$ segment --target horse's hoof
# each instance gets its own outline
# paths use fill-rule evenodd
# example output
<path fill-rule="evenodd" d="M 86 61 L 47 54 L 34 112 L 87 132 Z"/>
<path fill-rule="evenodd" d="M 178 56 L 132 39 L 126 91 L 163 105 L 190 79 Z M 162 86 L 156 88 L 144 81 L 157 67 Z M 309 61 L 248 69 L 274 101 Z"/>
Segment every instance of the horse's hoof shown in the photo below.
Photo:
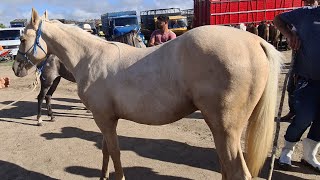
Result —
<path fill-rule="evenodd" d="M 38 124 L 37 122 L 38 127 L 39 126 L 42 126 L 43 121 L 41 117 L 42 116 L 38 116 L 37 119 Z"/>
<path fill-rule="evenodd" d="M 55 117 L 51 117 L 51 120 L 49 121 L 54 122 L 56 121 L 56 118 Z"/>

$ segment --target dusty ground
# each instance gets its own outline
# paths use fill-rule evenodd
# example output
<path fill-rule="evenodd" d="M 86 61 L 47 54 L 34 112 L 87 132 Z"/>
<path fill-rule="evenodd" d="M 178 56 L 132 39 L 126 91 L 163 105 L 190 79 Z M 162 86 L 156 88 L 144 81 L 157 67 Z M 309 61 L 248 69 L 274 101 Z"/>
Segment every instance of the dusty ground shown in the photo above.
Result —
<path fill-rule="evenodd" d="M 101 151 L 101 135 L 90 113 L 85 111 L 76 93 L 76 85 L 63 80 L 54 95 L 53 102 L 53 108 L 57 118 L 56 122 L 45 122 L 43 127 L 36 126 L 36 99 L 39 89 L 20 102 L 0 112 L 0 179 L 98 179 L 99 175 L 102 156 Z M 164 126 L 146 126 L 122 120 L 119 122 L 118 131 L 122 153 L 122 161 L 127 179 L 131 180 L 178 179 L 221 179 L 217 158 L 211 133 L 202 118 L 201 113 L 197 112 L 177 122 Z M 28 87 L 33 81 L 34 76 L 30 75 L 24 78 L 15 77 L 9 64 L 0 64 L 0 76 L 9 76 L 11 80 L 11 87 L 0 90 L 0 107 L 10 103 L 29 91 Z M 281 171 L 277 168 L 274 173 L 273 179 L 320 179 L 316 173 L 300 164 L 301 152 L 302 148 L 300 143 L 294 156 L 295 166 L 292 172 Z M 283 135 L 289 123 L 281 123 L 280 148 L 283 144 Z M 260 176 L 262 179 L 267 177 L 268 165 L 266 164 Z M 290 52 L 285 52 L 287 63 L 290 59 Z M 288 112 L 287 103 L 285 103 L 284 113 Z M 45 120 L 49 120 L 48 116 L 43 116 Z M 282 81 L 285 77 L 282 73 Z M 280 82 L 280 88 L 284 83 Z"/>

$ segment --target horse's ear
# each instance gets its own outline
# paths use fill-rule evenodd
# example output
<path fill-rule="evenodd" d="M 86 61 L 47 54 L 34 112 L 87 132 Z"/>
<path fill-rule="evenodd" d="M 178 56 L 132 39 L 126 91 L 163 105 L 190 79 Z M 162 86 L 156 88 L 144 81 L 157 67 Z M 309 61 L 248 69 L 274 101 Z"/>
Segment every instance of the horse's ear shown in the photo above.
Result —
<path fill-rule="evenodd" d="M 49 20 L 48 16 L 48 12 L 49 11 L 45 10 L 43 17 L 45 20 Z"/>
<path fill-rule="evenodd" d="M 40 18 L 37 12 L 34 8 L 32 8 L 32 12 L 31 21 L 32 25 L 36 26 L 40 19 Z"/>

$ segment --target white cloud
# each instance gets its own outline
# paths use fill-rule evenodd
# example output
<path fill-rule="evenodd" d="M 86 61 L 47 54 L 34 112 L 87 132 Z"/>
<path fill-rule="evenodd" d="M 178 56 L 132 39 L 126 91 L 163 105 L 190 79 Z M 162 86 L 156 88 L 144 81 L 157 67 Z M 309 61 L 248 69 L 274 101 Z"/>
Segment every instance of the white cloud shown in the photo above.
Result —
<path fill-rule="evenodd" d="M 181 0 L 153 0 L 153 1 L 156 6 L 156 8 L 171 8 L 169 7 L 184 9 L 189 9 L 193 7 L 193 0 L 183 0 L 185 1 Z"/>

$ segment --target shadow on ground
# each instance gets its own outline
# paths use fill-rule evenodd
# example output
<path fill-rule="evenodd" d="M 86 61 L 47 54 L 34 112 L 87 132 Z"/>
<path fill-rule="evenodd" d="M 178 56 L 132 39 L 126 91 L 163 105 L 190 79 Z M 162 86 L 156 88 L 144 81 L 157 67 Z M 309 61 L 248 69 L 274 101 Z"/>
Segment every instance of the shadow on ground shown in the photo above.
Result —
<path fill-rule="evenodd" d="M 21 101 L 12 106 L 8 108 L 0 111 L 0 122 L 10 122 L 19 124 L 35 126 L 35 123 L 36 119 L 32 119 L 31 117 L 37 115 L 37 102 L 25 101 Z M 75 106 L 61 105 L 53 103 L 52 106 L 53 111 L 55 117 L 68 117 L 86 119 L 92 119 L 92 118 L 91 114 L 85 113 L 84 114 L 80 114 L 72 113 L 73 108 L 74 109 L 84 109 L 81 107 Z M 47 112 L 45 108 L 43 108 L 42 113 L 44 119 L 46 119 Z M 21 122 L 17 121 L 20 119 L 27 120 L 31 122 L 29 123 Z M 57 112 L 54 110 L 65 110 L 69 111 L 67 113 Z M 12 102 L 10 101 L 4 101 L 6 102 L 2 102 L 2 104 L 8 104 Z M 7 120 L 10 119 L 16 119 L 15 121 L 11 120 Z"/>
<path fill-rule="evenodd" d="M 157 160 L 167 162 L 178 164 L 182 164 L 190 166 L 214 171 L 219 172 L 220 168 L 218 162 L 218 158 L 215 149 L 211 148 L 206 148 L 193 146 L 183 143 L 171 140 L 163 139 L 149 139 L 123 136 L 119 136 L 120 149 L 123 151 L 132 151 L 143 157 Z M 61 129 L 61 133 L 47 133 L 40 135 L 48 140 L 60 139 L 71 138 L 79 138 L 87 141 L 96 142 L 95 146 L 100 149 L 101 149 L 102 136 L 101 133 L 89 131 L 85 131 L 81 129 L 73 127 L 65 127 Z"/>
<path fill-rule="evenodd" d="M 143 167 L 132 167 L 128 168 L 124 168 L 124 173 L 126 177 L 126 180 L 192 180 L 187 178 L 177 177 L 171 176 L 161 175 L 149 168 Z M 73 174 L 80 175 L 87 178 L 99 178 L 100 172 L 101 174 L 100 170 L 77 166 L 73 166 L 65 169 L 65 171 L 70 173 Z M 115 173 L 111 173 L 110 175 L 110 179 L 115 179 L 114 174 Z"/>
<path fill-rule="evenodd" d="M 21 179 L 40 180 L 57 180 L 55 179 L 37 172 L 32 171 L 25 169 L 22 167 L 18 165 L 8 162 L 0 160 L 0 176 L 2 180 L 12 180 L 17 179 L 15 180 Z"/>

